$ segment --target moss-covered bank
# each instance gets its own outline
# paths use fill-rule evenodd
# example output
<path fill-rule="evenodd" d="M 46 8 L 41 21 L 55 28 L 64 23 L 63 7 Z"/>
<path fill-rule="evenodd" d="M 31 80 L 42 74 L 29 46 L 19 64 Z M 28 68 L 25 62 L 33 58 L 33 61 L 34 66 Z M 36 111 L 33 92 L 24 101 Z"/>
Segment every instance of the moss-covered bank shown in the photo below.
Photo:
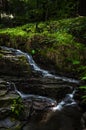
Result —
<path fill-rule="evenodd" d="M 0 45 L 9 46 L 9 47 L 18 48 L 22 50 L 26 51 L 32 54 L 36 61 L 41 66 L 47 69 L 54 69 L 56 73 L 64 74 L 68 74 L 70 76 L 77 76 L 81 77 L 81 75 L 84 75 L 86 71 L 86 47 L 85 40 L 86 42 L 86 17 L 77 17 L 75 18 L 65 19 L 57 21 L 48 21 L 44 23 L 39 23 L 31 24 L 24 25 L 20 27 L 12 28 L 1 29 L 0 32 Z"/>

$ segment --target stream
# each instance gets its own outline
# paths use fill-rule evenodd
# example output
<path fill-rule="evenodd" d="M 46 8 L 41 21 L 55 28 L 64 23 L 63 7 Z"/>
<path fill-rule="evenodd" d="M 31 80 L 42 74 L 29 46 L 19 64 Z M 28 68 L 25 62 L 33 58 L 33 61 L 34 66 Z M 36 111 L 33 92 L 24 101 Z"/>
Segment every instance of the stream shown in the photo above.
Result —
<path fill-rule="evenodd" d="M 26 58 L 29 65 L 30 63 L 31 70 L 40 75 L 40 79 L 39 77 L 35 77 L 30 85 L 33 85 L 33 89 L 34 89 L 36 85 L 39 87 L 39 93 L 35 92 L 36 93 L 32 92 L 37 90 L 33 90 L 31 90 L 30 92 L 30 87 L 25 91 L 24 92 L 22 87 L 21 91 L 18 86 L 17 88 L 17 83 L 15 83 L 11 81 L 7 81 L 8 89 L 9 92 L 11 89 L 11 88 L 21 97 L 23 101 L 27 101 L 27 102 L 31 103 L 31 105 L 32 111 L 30 120 L 26 122 L 24 126 L 20 129 L 25 130 L 82 130 L 81 121 L 81 112 L 77 102 L 74 98 L 74 97 L 77 92 L 77 86 L 79 86 L 80 82 L 79 80 L 74 79 L 62 76 L 50 74 L 49 71 L 42 69 L 36 64 L 32 57 L 32 56 L 25 52 L 23 52 L 20 50 L 15 49 L 1 46 L 3 47 L 0 47 L 4 50 L 11 51 L 15 56 L 24 55 Z M 57 89 L 57 85 L 60 88 L 62 88 L 62 91 L 60 90 L 58 96 L 56 93 Z M 67 88 L 68 89 L 67 92 L 63 89 Z M 41 80 L 41 84 L 39 83 L 39 79 Z M 42 91 L 40 86 L 44 87 L 43 88 Z M 44 93 L 45 90 L 49 92 Z M 60 95 L 63 93 L 65 93 L 65 95 Z M 42 114 L 42 119 L 40 119 L 40 117 Z M 58 97 L 62 98 L 58 100 Z M 36 81 L 36 84 L 34 84 L 33 84 L 35 82 Z M 40 91 L 41 89 L 41 93 Z M 55 91 L 55 95 L 54 93 Z M 52 94 L 53 92 L 53 96 Z"/>

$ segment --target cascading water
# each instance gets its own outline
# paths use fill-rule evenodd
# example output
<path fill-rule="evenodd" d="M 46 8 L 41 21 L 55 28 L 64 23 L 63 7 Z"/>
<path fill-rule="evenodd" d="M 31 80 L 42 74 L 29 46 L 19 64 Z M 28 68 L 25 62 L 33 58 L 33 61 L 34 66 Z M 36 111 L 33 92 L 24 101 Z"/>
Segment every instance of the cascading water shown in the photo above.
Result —
<path fill-rule="evenodd" d="M 56 106 L 51 109 L 54 111 L 59 110 L 63 110 L 61 109 L 66 106 L 70 106 L 77 105 L 77 104 L 73 98 L 74 98 L 74 95 L 76 91 L 75 89 L 71 94 L 66 94 L 65 98 Z"/>
<path fill-rule="evenodd" d="M 76 80 L 70 78 L 57 76 L 54 75 L 49 73 L 49 72 L 43 69 L 42 69 L 39 67 L 38 66 L 34 61 L 31 55 L 30 55 L 19 50 L 18 49 L 16 54 L 21 54 L 25 55 L 28 61 L 32 67 L 32 69 L 33 69 L 37 72 L 39 72 L 45 77 L 57 79 L 69 82 L 76 83 L 80 83 L 78 82 L 80 81 Z"/>
<path fill-rule="evenodd" d="M 15 89 L 15 93 L 16 91 L 20 96 L 22 99 L 26 99 L 30 100 L 29 99 L 31 100 L 36 99 L 36 101 L 40 100 L 40 98 L 42 102 L 47 102 L 47 107 L 48 105 L 52 107 L 52 109 L 51 107 L 52 111 L 61 110 L 64 106 L 68 106 L 69 104 L 69 106 L 77 104 L 76 103 L 74 99 L 73 98 L 75 93 L 75 89 L 71 94 L 67 94 L 63 100 L 57 105 L 56 106 L 56 101 L 52 100 L 52 99 L 40 96 L 28 94 L 20 93 L 22 92 L 18 91 L 15 85 L 15 84 L 12 83 L 12 84 L 9 84 L 9 86 L 13 84 L 13 85 Z M 8 50 L 12 52 L 17 55 L 24 55 L 27 59 L 27 60 L 31 66 L 33 70 L 37 71 L 35 72 L 40 72 L 42 76 L 49 78 L 59 79 L 63 81 L 70 82 L 78 84 L 79 82 L 78 80 L 70 79 L 72 78 L 62 77 L 50 74 L 48 71 L 44 70 L 39 67 L 38 66 L 33 59 L 31 55 L 28 54 L 21 51 L 22 50 L 17 50 L 12 48 L 4 47 L 2 47 L 3 49 Z"/>
<path fill-rule="evenodd" d="M 53 111 L 57 111 L 57 110 L 61 111 L 65 106 L 70 106 L 77 105 L 77 104 L 73 98 L 74 98 L 74 93 L 75 95 L 76 90 L 72 90 L 74 91 L 70 94 L 66 94 L 65 98 L 58 104 L 57 104 L 56 100 L 42 96 L 29 94 L 25 94 L 21 92 L 17 89 L 15 84 L 12 82 L 7 82 L 8 88 L 8 89 L 12 89 L 10 88 L 13 87 L 15 92 L 24 100 L 29 100 L 27 101 L 33 102 L 34 100 L 33 107 L 35 109 L 40 109 L 39 106 L 39 104 L 42 104 L 41 110 L 49 108 L 47 109 L 49 109 Z"/>
<path fill-rule="evenodd" d="M 28 102 L 32 102 L 33 106 L 33 108 L 38 110 L 38 109 L 42 110 L 49 107 L 53 107 L 57 105 L 57 104 L 56 100 L 42 96 L 30 94 L 25 94 L 19 91 L 16 87 L 15 83 L 11 82 L 7 82 L 8 88 L 8 90 L 11 89 L 11 86 L 17 94 L 24 100 L 27 100 Z"/>
<path fill-rule="evenodd" d="M 0 47 L 3 49 L 8 50 L 16 54 L 17 55 L 24 55 L 27 59 L 27 60 L 31 66 L 34 71 L 39 72 L 40 72 L 40 73 L 43 77 L 52 78 L 64 81 L 74 83 L 79 84 L 79 81 L 77 80 L 65 77 L 61 76 L 63 77 L 59 76 L 57 76 L 49 73 L 49 71 L 42 69 L 36 64 L 31 55 L 27 54 L 28 53 L 23 52 L 20 50 L 15 49 L 6 47 Z"/>
<path fill-rule="evenodd" d="M 7 84 L 8 92 L 11 89 L 15 91 L 23 100 L 23 101 L 31 103 L 31 108 L 32 106 L 34 110 L 49 110 L 49 111 L 51 114 L 50 118 L 48 119 L 47 126 L 45 123 L 44 129 L 40 128 L 39 129 L 37 124 L 37 129 L 35 129 L 35 128 L 32 121 L 32 126 L 31 123 L 29 121 L 28 123 L 28 127 L 22 130 L 48 130 L 49 127 L 49 130 L 76 130 L 81 130 L 83 129 L 79 129 L 78 125 L 80 124 L 80 118 L 79 114 L 75 114 L 80 112 L 78 111 L 77 107 L 78 107 L 77 103 L 74 99 L 74 96 L 76 92 L 76 89 L 72 89 L 75 87 L 70 87 L 70 88 L 72 92 L 68 94 L 65 95 L 65 98 L 62 99 L 61 102 L 57 103 L 57 101 L 51 98 L 46 97 L 37 95 L 29 94 L 22 93 L 21 91 L 17 89 L 16 85 L 12 81 L 8 81 Z M 65 81 L 63 84 L 66 82 L 69 84 L 70 83 L 75 83 L 72 85 L 77 84 L 75 85 L 79 84 L 79 81 L 77 80 L 65 77 L 58 76 L 51 74 L 46 70 L 41 69 L 35 62 L 32 57 L 32 56 L 26 53 L 16 49 L 5 47 L 0 47 L 4 50 L 6 50 L 12 53 L 17 56 L 22 55 L 24 55 L 34 71 L 36 72 L 40 72 L 38 73 L 42 75 L 41 76 L 45 77 L 51 81 L 52 83 L 52 79 L 57 79 L 54 81 L 58 81 L 56 83 L 60 81 Z M 77 123 L 77 120 L 78 120 L 79 123 Z M 31 114 L 32 115 L 33 111 Z M 31 127 L 29 126 L 31 125 Z M 58 88 L 58 85 L 57 86 Z M 35 124 L 36 126 L 36 123 Z M 77 124 L 77 127 L 76 125 Z"/>

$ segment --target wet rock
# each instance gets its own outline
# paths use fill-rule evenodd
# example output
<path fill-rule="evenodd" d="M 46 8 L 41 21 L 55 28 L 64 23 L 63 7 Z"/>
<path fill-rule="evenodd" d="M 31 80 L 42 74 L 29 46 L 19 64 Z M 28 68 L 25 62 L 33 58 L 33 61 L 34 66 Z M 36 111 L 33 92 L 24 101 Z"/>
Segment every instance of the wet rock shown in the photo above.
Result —
<path fill-rule="evenodd" d="M 86 111 L 83 115 L 83 116 L 85 123 L 85 128 L 86 126 Z"/>
<path fill-rule="evenodd" d="M 13 52 L 9 50 L 6 50 L 0 49 L 0 74 L 8 75 L 9 77 L 9 75 L 14 76 L 21 76 L 19 77 L 24 76 L 29 76 L 31 71 L 30 72 L 30 68 L 29 64 L 26 59 L 23 55 L 18 55 L 18 57 L 14 51 Z"/>
<path fill-rule="evenodd" d="M 12 121 L 11 107 L 13 103 L 12 101 L 17 99 L 19 97 L 17 93 L 15 93 L 14 89 L 8 89 L 9 87 L 8 81 L 11 80 L 11 87 L 13 87 L 12 81 L 15 81 L 16 86 L 18 89 L 18 90 L 29 93 L 33 91 L 33 92 L 35 95 L 37 90 L 38 91 L 38 95 L 42 94 L 45 95 L 45 94 L 49 96 L 46 96 L 49 97 L 50 94 L 53 98 L 55 93 L 56 98 L 57 96 L 59 100 L 60 98 L 60 93 L 62 97 L 63 98 L 65 94 L 70 92 L 71 90 L 72 92 L 71 87 L 70 88 L 68 83 L 68 85 L 61 81 L 48 79 L 45 78 L 43 79 L 27 79 L 26 80 L 22 79 L 21 78 L 16 80 L 16 78 L 12 79 L 14 78 L 7 77 L 7 81 L 5 75 L 3 80 L 1 77 L 0 83 L 0 87 L 1 91 L 5 91 L 1 94 L 0 101 L 0 121 L 1 119 L 0 125 L 0 129 L 3 130 L 7 130 L 9 127 L 9 130 L 15 130 L 19 129 L 20 130 L 22 126 L 22 129 L 25 130 L 58 130 L 75 130 L 74 128 L 72 125 L 74 125 L 78 124 L 80 119 L 80 115 L 77 109 L 73 108 L 68 108 L 70 107 L 65 108 L 61 111 L 53 112 L 43 108 L 46 104 L 43 105 L 44 102 L 35 98 L 34 100 L 33 98 L 33 105 L 31 101 L 30 103 L 28 99 L 24 101 L 23 99 L 24 109 L 23 114 L 21 114 L 19 119 L 17 121 L 17 119 L 13 114 L 14 119 Z M 22 124 L 24 123 L 23 120 L 26 120 L 26 123 L 23 127 Z M 78 130 L 77 127 L 78 126 L 74 126 L 76 127 L 76 130 Z M 16 102 L 17 104 L 20 102 Z M 34 104 L 35 108 L 33 106 Z M 41 109 L 42 107 L 43 109 L 43 110 Z M 72 85 L 71 83 L 70 86 Z M 24 87 L 27 86 L 26 88 Z M 61 91 L 56 91 L 59 90 Z M 78 113 L 77 115 L 76 112 Z M 32 84 L 32 88 L 31 86 Z M 68 87 L 68 91 L 67 89 Z M 75 113 L 76 115 L 75 117 Z M 51 91 L 51 94 L 50 93 Z M 71 110 L 72 109 L 74 110 Z"/>
<path fill-rule="evenodd" d="M 0 119 L 3 119 L 7 117 L 11 112 L 11 107 L 13 103 L 13 100 L 17 100 L 19 97 L 19 95 L 15 93 L 11 93 L 13 92 L 10 93 L 8 90 L 8 88 L 7 84 L 8 86 L 7 82 L 1 79 L 0 80 Z"/>
<path fill-rule="evenodd" d="M 9 85 L 8 82 L 0 78 L 0 130 L 9 130 L 7 129 L 12 130 L 20 130 L 24 122 L 20 121 L 20 117 L 22 121 L 23 119 L 24 121 L 24 117 L 26 116 L 23 116 L 24 114 L 23 115 L 24 111 L 21 115 L 21 108 L 22 104 L 19 103 L 21 103 L 20 100 L 20 96 L 16 93 L 14 93 L 16 92 L 12 89 L 13 90 L 9 89 Z M 16 112 L 17 109 L 17 113 Z M 18 113 L 18 115 L 16 114 Z"/>
<path fill-rule="evenodd" d="M 13 100 L 17 99 L 19 96 L 17 94 L 9 93 L 1 97 L 0 98 L 0 103 L 3 107 L 5 105 L 3 104 L 8 104 Z"/>
<path fill-rule="evenodd" d="M 30 78 L 25 81 L 23 79 L 22 81 L 16 82 L 16 85 L 18 89 L 19 90 L 27 94 L 30 93 L 28 94 L 32 94 L 44 96 L 56 99 L 56 100 L 60 100 L 64 98 L 65 96 L 65 94 L 73 92 L 72 91 L 72 85 L 71 83 L 67 84 L 67 83 L 61 80 L 50 79 L 44 78 Z M 74 87 L 77 87 L 75 86 L 74 85 L 73 83 L 73 86 Z"/>
<path fill-rule="evenodd" d="M 7 117 L 9 118 L 3 119 L 5 120 L 0 120 L 0 130 L 9 130 L 7 129 L 12 130 L 17 130 L 21 129 L 21 125 L 22 126 L 20 122 L 17 120 L 16 120 L 13 118 Z"/>
<path fill-rule="evenodd" d="M 83 129 L 84 130 L 86 130 L 86 112 L 84 112 L 82 116 L 81 121 Z"/>
<path fill-rule="evenodd" d="M 31 121 L 22 129 L 24 130 L 28 130 L 26 129 L 33 130 L 82 130 L 81 123 L 80 125 L 81 114 L 77 106 L 68 107 L 70 106 L 68 106 L 64 108 L 63 109 L 62 111 L 56 110 L 55 112 L 53 111 L 47 111 L 47 113 L 45 113 L 44 118 L 43 116 L 41 120 L 40 118 L 41 113 L 40 115 L 39 113 L 39 118 L 40 120 L 37 121 L 38 115 L 34 116 L 31 123 Z"/>
<path fill-rule="evenodd" d="M 77 126 L 80 122 L 81 114 L 80 116 L 79 110 L 75 107 L 67 107 L 62 110 L 63 111 L 58 111 L 54 112 L 47 109 L 46 110 L 48 104 L 51 105 L 43 99 L 43 100 L 37 98 L 37 95 L 45 96 L 49 98 L 55 99 L 58 101 L 57 102 L 63 99 L 67 93 L 71 93 L 73 90 L 72 88 L 76 87 L 76 84 L 68 83 L 66 81 L 53 79 L 45 78 L 40 78 L 38 77 L 34 78 L 34 76 L 30 78 L 28 78 L 28 77 L 30 73 L 30 67 L 27 62 L 25 57 L 22 55 L 14 55 L 16 54 L 14 50 L 13 51 L 5 50 L 0 49 L 0 73 L 4 76 L 0 75 L 1 79 L 0 80 L 0 128 L 1 130 L 5 129 L 14 130 L 21 129 L 22 125 L 26 119 L 27 123 L 23 128 L 23 130 L 58 130 L 82 130 L 77 128 L 81 128 L 80 124 L 79 127 Z M 19 92 L 27 94 L 36 94 L 32 96 L 32 99 L 26 98 L 26 100 L 21 99 L 21 101 L 18 100 L 20 96 L 19 97 Z M 15 91 L 14 85 L 16 85 L 16 89 L 20 91 Z M 23 109 L 22 105 L 23 103 L 24 107 Z M 13 114 L 12 111 L 12 107 L 13 109 Z M 21 114 L 21 110 L 23 110 L 22 112 Z"/>

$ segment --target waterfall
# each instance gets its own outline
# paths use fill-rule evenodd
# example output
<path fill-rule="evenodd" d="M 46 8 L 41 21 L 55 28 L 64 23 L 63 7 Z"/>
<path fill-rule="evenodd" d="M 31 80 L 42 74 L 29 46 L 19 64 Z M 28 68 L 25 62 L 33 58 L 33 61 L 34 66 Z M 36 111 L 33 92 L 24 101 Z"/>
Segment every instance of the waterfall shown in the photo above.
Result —
<path fill-rule="evenodd" d="M 74 95 L 76 91 L 75 89 L 71 94 L 66 94 L 65 98 L 56 106 L 52 108 L 51 107 L 52 111 L 61 110 L 62 110 L 62 108 L 66 106 L 70 106 L 77 105 L 77 104 L 74 99 Z"/>
<path fill-rule="evenodd" d="M 75 89 L 71 94 L 66 94 L 65 98 L 57 105 L 56 106 L 56 101 L 55 101 L 52 99 L 46 97 L 35 95 L 20 93 L 22 92 L 18 91 L 15 85 L 14 83 L 13 85 L 16 93 L 20 95 L 19 96 L 23 99 L 36 100 L 38 103 L 40 99 L 41 101 L 46 103 L 46 101 L 48 105 L 53 106 L 51 109 L 54 111 L 59 110 L 61 110 L 64 106 L 68 106 L 75 105 L 76 103 L 74 99 L 73 98 L 75 93 Z M 34 71 L 39 72 L 40 72 L 43 77 L 58 79 L 62 80 L 63 81 L 74 83 L 79 84 L 79 81 L 77 80 L 65 77 L 57 76 L 49 73 L 49 71 L 42 69 L 36 64 L 32 57 L 32 56 L 27 53 L 21 51 L 21 50 L 5 47 L 0 47 L 3 49 L 8 50 L 17 55 L 24 55 L 27 59 L 28 62 Z"/>
<path fill-rule="evenodd" d="M 27 100 L 27 101 L 32 103 L 34 109 L 40 110 L 47 109 L 47 108 L 56 106 L 57 104 L 56 100 L 46 97 L 37 95 L 29 94 L 25 94 L 18 90 L 15 84 L 16 83 L 11 82 L 7 82 L 7 84 L 8 88 L 7 88 L 9 92 L 10 89 L 14 89 L 14 90 L 23 100 Z"/>
<path fill-rule="evenodd" d="M 47 109 L 47 108 L 55 112 L 55 111 L 59 110 L 60 111 L 66 106 L 70 106 L 77 105 L 77 104 L 74 99 L 74 97 L 76 90 L 73 90 L 73 92 L 69 94 L 66 94 L 65 98 L 59 103 L 57 104 L 56 100 L 42 96 L 30 94 L 25 94 L 19 91 L 16 87 L 15 83 L 11 82 L 7 82 L 8 88 L 9 89 L 11 89 L 12 86 L 14 90 L 23 100 L 29 100 L 27 101 L 33 102 L 33 108 L 38 109 L 40 109 L 39 106 L 39 104 L 43 104 L 42 108 L 41 109 Z"/>
<path fill-rule="evenodd" d="M 49 71 L 42 69 L 36 64 L 32 57 L 32 56 L 27 53 L 23 52 L 20 50 L 6 47 L 3 47 L 1 46 L 2 49 L 10 51 L 17 55 L 24 55 L 26 57 L 28 62 L 32 68 L 35 72 L 40 72 L 40 73 L 43 77 L 52 78 L 59 80 L 66 81 L 67 82 L 79 84 L 79 80 L 77 80 L 70 78 L 66 78 L 68 77 L 54 75 L 49 73 Z"/>
<path fill-rule="evenodd" d="M 39 72 L 43 75 L 42 76 L 50 78 L 58 79 L 64 81 L 73 83 L 77 83 L 78 85 L 79 81 L 77 80 L 65 77 L 61 76 L 63 77 L 59 76 L 57 76 L 49 73 L 49 71 L 42 69 L 36 64 L 31 55 L 30 55 L 19 50 L 17 50 L 16 54 L 21 54 L 25 55 L 29 63 L 33 69 L 34 70 L 37 72 Z"/>

